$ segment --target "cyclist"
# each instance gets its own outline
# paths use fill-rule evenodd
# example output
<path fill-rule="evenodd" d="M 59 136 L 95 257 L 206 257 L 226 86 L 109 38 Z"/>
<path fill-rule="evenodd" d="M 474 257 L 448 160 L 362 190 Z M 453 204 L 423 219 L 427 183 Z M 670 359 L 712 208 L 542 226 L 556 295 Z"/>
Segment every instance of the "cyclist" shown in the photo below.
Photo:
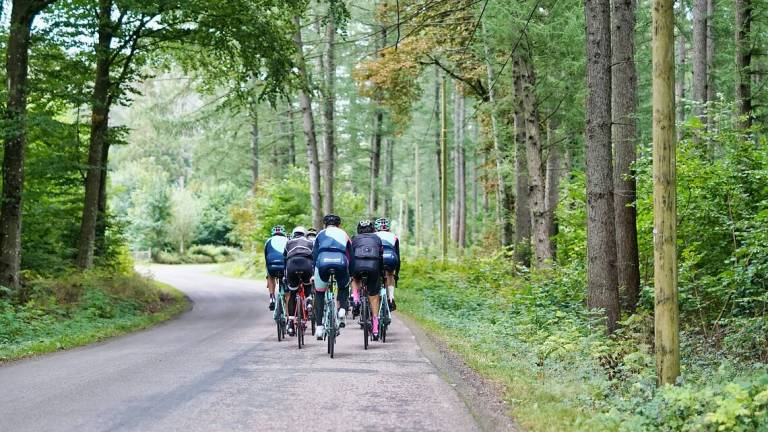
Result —
<path fill-rule="evenodd" d="M 285 227 L 281 225 L 276 225 L 271 230 L 271 237 L 266 241 L 264 249 L 266 267 L 267 271 L 266 277 L 267 281 L 267 286 L 270 297 L 269 310 L 275 310 L 275 289 L 279 277 L 282 277 L 285 269 L 284 255 L 284 250 L 287 242 L 286 231 Z"/>
<path fill-rule="evenodd" d="M 313 258 L 315 266 L 314 280 L 316 291 L 322 293 L 326 291 L 332 270 L 335 274 L 335 279 L 338 286 L 337 300 L 339 323 L 339 327 L 345 327 L 345 317 L 348 306 L 349 288 L 349 280 L 348 265 L 351 248 L 351 242 L 346 232 L 340 228 L 341 218 L 333 213 L 325 216 L 323 220 L 325 228 L 318 233 L 313 251 Z M 318 323 L 322 323 L 323 312 L 325 299 L 323 295 L 317 295 L 316 300 L 317 305 L 316 312 L 316 319 Z M 323 326 L 319 324 L 316 328 L 316 335 L 318 339 L 322 339 L 323 331 Z"/>
<path fill-rule="evenodd" d="M 304 294 L 307 299 L 307 308 L 311 310 L 311 303 L 309 300 L 311 293 L 311 284 L 310 280 L 313 272 L 313 241 L 306 238 L 307 230 L 301 226 L 296 226 L 292 232 L 292 238 L 287 242 L 284 252 L 284 257 L 286 265 L 286 279 L 289 292 L 285 293 L 285 300 L 288 307 L 289 323 L 288 334 L 292 336 L 295 334 L 294 329 L 294 323 L 295 317 L 291 315 L 295 310 L 295 302 L 297 291 L 301 283 L 304 287 Z"/>
<path fill-rule="evenodd" d="M 383 253 L 385 281 L 387 289 L 387 294 L 390 310 L 394 311 L 396 307 L 394 296 L 395 287 L 395 283 L 398 278 L 400 267 L 400 254 L 398 237 L 390 231 L 391 223 L 389 219 L 385 218 L 378 218 L 375 222 L 376 234 L 381 238 L 384 252 Z"/>
<path fill-rule="evenodd" d="M 360 294 L 361 284 L 365 278 L 368 297 L 371 305 L 372 327 L 371 332 L 374 340 L 378 340 L 379 332 L 379 324 L 380 292 L 383 264 L 383 247 L 381 239 L 376 235 L 373 223 L 369 220 L 361 220 L 357 226 L 357 233 L 352 240 L 352 256 L 350 266 L 350 272 L 352 276 L 353 297 L 357 311 L 355 315 L 359 314 Z"/>
<path fill-rule="evenodd" d="M 307 231 L 306 237 L 312 241 L 314 242 L 317 236 L 317 232 L 315 228 L 309 228 Z"/>

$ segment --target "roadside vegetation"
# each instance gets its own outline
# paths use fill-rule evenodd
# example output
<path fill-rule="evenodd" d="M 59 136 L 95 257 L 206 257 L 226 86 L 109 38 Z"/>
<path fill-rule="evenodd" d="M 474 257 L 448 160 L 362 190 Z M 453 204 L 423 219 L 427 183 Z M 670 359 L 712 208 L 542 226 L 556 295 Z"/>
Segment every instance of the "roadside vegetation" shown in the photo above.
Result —
<path fill-rule="evenodd" d="M 71 348 L 148 327 L 171 318 L 185 310 L 189 304 L 185 296 L 173 288 L 131 272 L 119 274 L 101 270 L 95 270 L 87 273 L 73 273 L 52 278 L 36 278 L 25 283 L 24 289 L 10 298 L 0 299 L 0 362 Z"/>

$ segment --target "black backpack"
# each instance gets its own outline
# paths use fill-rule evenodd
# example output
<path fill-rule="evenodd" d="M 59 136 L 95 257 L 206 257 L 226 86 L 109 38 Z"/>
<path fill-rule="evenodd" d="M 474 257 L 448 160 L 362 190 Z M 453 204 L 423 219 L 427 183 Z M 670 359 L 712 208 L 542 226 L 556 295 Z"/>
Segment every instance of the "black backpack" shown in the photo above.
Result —
<path fill-rule="evenodd" d="M 374 234 L 359 234 L 353 238 L 352 243 L 353 254 L 356 259 L 379 259 L 381 256 L 381 252 L 382 244 L 380 238 Z"/>
<path fill-rule="evenodd" d="M 286 246 L 286 258 L 291 258 L 299 256 L 303 257 L 312 258 L 313 254 L 313 243 L 312 241 L 302 237 L 302 238 L 290 239 Z"/>

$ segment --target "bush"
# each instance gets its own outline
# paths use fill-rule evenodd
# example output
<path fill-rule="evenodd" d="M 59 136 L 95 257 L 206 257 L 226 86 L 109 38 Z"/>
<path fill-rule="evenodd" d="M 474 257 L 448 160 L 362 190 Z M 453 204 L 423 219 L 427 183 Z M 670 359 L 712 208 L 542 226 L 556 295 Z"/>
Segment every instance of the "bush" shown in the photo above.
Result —
<path fill-rule="evenodd" d="M 152 258 L 156 263 L 163 264 L 206 264 L 227 262 L 235 260 L 239 255 L 240 252 L 235 248 L 224 246 L 202 245 L 197 245 L 192 247 L 183 255 L 173 252 L 160 251 Z"/>

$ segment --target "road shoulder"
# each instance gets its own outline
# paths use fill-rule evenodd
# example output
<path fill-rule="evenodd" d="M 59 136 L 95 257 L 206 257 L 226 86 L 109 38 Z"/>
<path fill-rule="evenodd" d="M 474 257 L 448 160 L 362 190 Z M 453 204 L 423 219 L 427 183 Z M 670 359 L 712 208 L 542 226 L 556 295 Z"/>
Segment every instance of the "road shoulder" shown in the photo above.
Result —
<path fill-rule="evenodd" d="M 398 314 L 398 318 L 409 328 L 426 358 L 434 365 L 441 375 L 454 389 L 463 401 L 482 430 L 487 432 L 498 431 L 519 431 L 523 429 L 507 414 L 510 408 L 501 396 L 501 390 L 468 366 L 458 354 L 454 352 L 436 335 L 425 329 L 412 318 L 403 314 Z"/>

